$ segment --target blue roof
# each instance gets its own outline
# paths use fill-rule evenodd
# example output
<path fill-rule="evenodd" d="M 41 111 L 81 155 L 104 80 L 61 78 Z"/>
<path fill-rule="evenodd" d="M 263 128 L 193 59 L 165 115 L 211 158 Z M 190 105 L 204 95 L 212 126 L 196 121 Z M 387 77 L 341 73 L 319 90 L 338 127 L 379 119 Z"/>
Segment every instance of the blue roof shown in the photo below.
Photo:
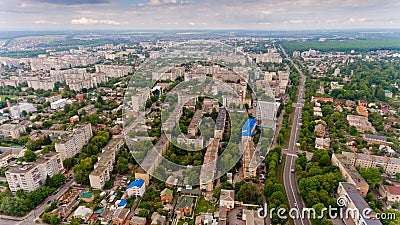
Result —
<path fill-rule="evenodd" d="M 128 202 L 124 199 L 120 201 L 118 205 L 118 207 L 121 207 L 126 205 L 127 203 Z"/>
<path fill-rule="evenodd" d="M 242 136 L 252 136 L 252 133 L 255 127 L 257 120 L 253 118 L 249 118 L 245 123 L 242 128 Z"/>
<path fill-rule="evenodd" d="M 142 187 L 144 183 L 144 180 L 139 178 L 137 178 L 128 185 L 128 189 L 134 187 L 134 186 L 138 187 Z"/>

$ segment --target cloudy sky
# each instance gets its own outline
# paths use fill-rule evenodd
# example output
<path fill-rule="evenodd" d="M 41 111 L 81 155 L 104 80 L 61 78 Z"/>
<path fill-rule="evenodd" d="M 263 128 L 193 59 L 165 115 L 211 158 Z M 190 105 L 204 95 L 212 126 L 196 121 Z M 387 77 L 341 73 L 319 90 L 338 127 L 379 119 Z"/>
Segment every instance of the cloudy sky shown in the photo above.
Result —
<path fill-rule="evenodd" d="M 285 29 L 344 29 L 385 28 L 400 28 L 400 1 L 396 0 L 7 0 L 0 2 L 0 30 L 64 30 L 68 29 L 77 30 L 91 29 L 96 30 L 102 29 L 107 30 L 116 29 L 144 30 L 159 29 L 188 29 L 193 30 L 216 29 L 258 29 L 262 30 Z"/>

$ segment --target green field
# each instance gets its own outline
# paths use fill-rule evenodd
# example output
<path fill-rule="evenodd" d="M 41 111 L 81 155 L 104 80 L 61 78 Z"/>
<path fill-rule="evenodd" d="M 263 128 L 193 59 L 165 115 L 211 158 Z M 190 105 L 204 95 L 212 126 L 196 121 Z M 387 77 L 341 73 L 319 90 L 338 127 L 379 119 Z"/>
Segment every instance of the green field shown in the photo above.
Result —
<path fill-rule="evenodd" d="M 400 39 L 392 38 L 383 38 L 379 39 L 354 40 L 345 40 L 341 41 L 331 40 L 320 42 L 322 41 L 306 41 L 302 42 L 294 41 L 282 41 L 281 44 L 290 54 L 294 51 L 305 51 L 310 49 L 310 48 L 322 51 L 322 52 L 337 51 L 341 51 L 349 53 L 351 50 L 355 50 L 357 52 L 364 52 L 376 50 L 400 50 Z"/>

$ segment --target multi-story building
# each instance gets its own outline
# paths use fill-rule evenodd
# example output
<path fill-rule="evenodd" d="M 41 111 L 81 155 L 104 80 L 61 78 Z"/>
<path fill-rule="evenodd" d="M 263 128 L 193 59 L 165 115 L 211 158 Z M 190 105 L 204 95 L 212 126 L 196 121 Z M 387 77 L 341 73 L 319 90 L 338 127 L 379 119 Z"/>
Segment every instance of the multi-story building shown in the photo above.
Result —
<path fill-rule="evenodd" d="M 226 209 L 230 210 L 234 208 L 234 199 L 235 191 L 233 190 L 229 190 L 221 189 L 220 197 L 220 201 L 219 206 L 222 207 L 226 207 Z"/>
<path fill-rule="evenodd" d="M 63 169 L 62 159 L 60 154 L 53 152 L 49 152 L 44 156 L 36 161 L 32 163 L 28 163 L 21 166 L 12 167 L 11 169 L 6 172 L 6 178 L 9 185 L 10 190 L 15 194 L 18 190 L 22 189 L 26 193 L 33 191 L 45 184 L 47 176 L 51 177 L 62 172 L 64 168 Z"/>
<path fill-rule="evenodd" d="M 222 140 L 225 128 L 226 122 L 226 108 L 223 108 L 223 107 L 219 109 L 218 116 L 216 120 L 215 128 L 214 133 L 214 138 L 218 138 Z"/>
<path fill-rule="evenodd" d="M 391 175 L 395 175 L 400 172 L 400 159 L 383 156 L 379 156 L 362 154 L 357 153 L 343 152 L 342 154 L 346 157 L 350 164 L 354 165 L 355 167 L 366 168 L 377 168 L 375 169 L 383 168 L 386 174 Z"/>
<path fill-rule="evenodd" d="M 128 196 L 142 197 L 145 191 L 145 181 L 139 178 L 137 179 L 136 179 L 129 184 L 127 188 L 127 192 Z"/>
<path fill-rule="evenodd" d="M 22 114 L 23 111 L 28 112 L 26 113 L 35 112 L 37 110 L 35 106 L 33 104 L 29 103 L 18 103 L 18 104 L 11 106 L 9 110 L 10 110 L 10 113 L 13 118 L 20 118 Z"/>
<path fill-rule="evenodd" d="M 147 100 L 148 99 L 150 98 L 150 90 L 146 88 L 138 88 L 137 90 L 138 92 L 131 97 L 132 103 L 132 110 L 137 112 L 143 108 L 144 108 Z"/>
<path fill-rule="evenodd" d="M 191 137 L 195 137 L 200 125 L 202 118 L 204 112 L 201 110 L 197 110 L 194 114 L 190 123 L 188 127 L 188 133 Z"/>
<path fill-rule="evenodd" d="M 255 157 L 254 158 L 255 152 L 255 145 L 253 141 L 253 136 L 256 126 L 257 120 L 253 118 L 249 118 L 245 123 L 242 128 L 242 132 L 240 148 L 244 149 L 243 152 L 242 160 L 242 164 L 243 174 L 244 178 L 249 178 L 256 175 L 256 171 L 257 165 Z"/>
<path fill-rule="evenodd" d="M 55 81 L 50 78 L 52 77 L 47 77 L 43 78 L 41 77 L 38 77 L 31 79 L 27 81 L 29 87 L 33 88 L 35 90 L 41 89 L 44 90 L 53 90 L 55 86 Z"/>
<path fill-rule="evenodd" d="M 25 131 L 25 127 L 21 125 L 13 124 L 4 124 L 0 126 L 0 134 L 3 138 L 8 139 L 17 139 L 20 137 L 20 133 L 21 133 Z"/>
<path fill-rule="evenodd" d="M 78 153 L 80 153 L 84 145 L 86 145 L 89 141 L 92 136 L 93 136 L 91 124 L 89 123 L 85 123 L 79 125 L 75 128 L 71 134 L 70 134 L 65 138 L 55 144 L 55 146 L 56 152 L 60 153 L 63 160 L 67 158 L 69 158 L 73 157 Z"/>
<path fill-rule="evenodd" d="M 372 209 L 370 209 L 368 204 L 360 193 L 357 187 L 350 183 L 340 182 L 338 188 L 338 195 L 343 199 L 345 203 L 344 210 L 344 215 L 345 215 L 343 219 L 345 220 L 346 224 L 367 225 L 383 225 L 376 217 L 376 213 L 374 213 Z M 367 216 L 371 218 L 366 218 L 365 212 L 372 212 Z"/>
<path fill-rule="evenodd" d="M 386 144 L 387 138 L 386 136 L 373 135 L 369 134 L 364 134 L 363 136 L 363 140 L 367 141 L 368 144 L 376 144 L 380 145 L 382 144 Z"/>
<path fill-rule="evenodd" d="M 204 161 L 200 172 L 200 189 L 206 191 L 210 192 L 213 191 L 213 186 L 214 178 L 216 167 L 218 155 L 218 150 L 220 146 L 220 139 L 215 138 L 211 138 L 204 157 Z"/>
<path fill-rule="evenodd" d="M 346 180 L 346 182 L 353 184 L 360 192 L 362 196 L 366 197 L 367 193 L 368 193 L 369 187 L 368 183 L 364 180 L 357 170 L 352 162 L 348 160 L 346 156 L 341 154 L 333 154 L 332 157 L 332 165 L 338 166 L 340 171 L 342 175 Z"/>
<path fill-rule="evenodd" d="M 94 165 L 94 169 L 89 175 L 90 184 L 92 188 L 98 189 L 102 189 L 104 186 L 105 182 L 109 180 L 111 177 L 111 173 L 113 169 L 113 166 L 115 162 L 115 158 L 118 151 L 124 144 L 124 140 L 120 138 L 114 138 L 109 141 L 109 143 L 103 149 L 102 153 L 98 155 L 98 162 Z"/>
<path fill-rule="evenodd" d="M 104 73 L 109 77 L 115 77 L 113 78 L 123 77 L 133 72 L 133 67 L 131 66 L 112 65 L 95 65 L 96 72 L 99 72 Z"/>
<path fill-rule="evenodd" d="M 349 124 L 349 126 L 353 126 L 356 127 L 357 131 L 362 132 L 364 132 L 368 130 L 373 131 L 371 132 L 376 133 L 376 130 L 368 120 L 368 118 L 363 116 L 347 115 L 347 119 Z"/>
<path fill-rule="evenodd" d="M 66 103 L 67 103 L 67 99 L 60 99 L 55 101 L 51 103 L 50 104 L 50 108 L 53 110 L 63 109 Z"/>

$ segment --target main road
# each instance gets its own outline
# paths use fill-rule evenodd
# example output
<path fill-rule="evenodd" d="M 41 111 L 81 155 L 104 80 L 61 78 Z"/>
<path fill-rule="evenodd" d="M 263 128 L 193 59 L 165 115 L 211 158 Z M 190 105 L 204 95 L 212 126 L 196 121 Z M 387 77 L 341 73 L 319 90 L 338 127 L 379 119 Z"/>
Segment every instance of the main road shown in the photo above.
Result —
<path fill-rule="evenodd" d="M 282 46 L 280 45 L 281 50 L 286 57 L 296 69 L 300 76 L 298 94 L 297 99 L 297 103 L 292 104 L 295 108 L 293 116 L 292 126 L 290 136 L 288 149 L 283 153 L 286 154 L 286 159 L 284 167 L 284 185 L 288 199 L 290 208 L 291 209 L 297 208 L 301 215 L 302 215 L 304 204 L 299 193 L 296 177 L 294 170 L 295 166 L 295 162 L 297 158 L 298 148 L 297 144 L 301 125 L 300 126 L 301 121 L 302 107 L 304 103 L 303 99 L 304 95 L 305 82 L 306 78 L 304 74 L 300 68 L 290 59 Z M 311 225 L 309 218 L 301 218 L 301 216 L 298 218 L 294 218 L 295 225 Z"/>

